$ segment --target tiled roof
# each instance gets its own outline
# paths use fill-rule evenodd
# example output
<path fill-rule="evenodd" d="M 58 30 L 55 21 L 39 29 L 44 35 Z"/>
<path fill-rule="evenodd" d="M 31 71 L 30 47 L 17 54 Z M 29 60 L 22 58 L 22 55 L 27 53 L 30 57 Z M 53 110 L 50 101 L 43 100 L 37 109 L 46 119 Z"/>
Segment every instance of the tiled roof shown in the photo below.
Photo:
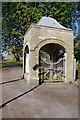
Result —
<path fill-rule="evenodd" d="M 36 25 L 44 26 L 57 28 L 62 29 L 64 29 L 69 30 L 69 29 L 63 26 L 54 19 L 50 17 L 42 17 L 38 22 Z"/>

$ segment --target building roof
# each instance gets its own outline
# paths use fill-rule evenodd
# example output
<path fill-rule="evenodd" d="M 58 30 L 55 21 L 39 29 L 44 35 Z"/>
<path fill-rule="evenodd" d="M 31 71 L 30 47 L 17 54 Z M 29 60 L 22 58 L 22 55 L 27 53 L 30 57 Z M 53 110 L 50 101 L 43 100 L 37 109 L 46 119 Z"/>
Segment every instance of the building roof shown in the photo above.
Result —
<path fill-rule="evenodd" d="M 72 30 L 70 29 L 69 29 L 63 26 L 54 19 L 50 17 L 42 17 L 38 22 L 36 25 L 43 26 L 56 28 L 68 30 Z"/>

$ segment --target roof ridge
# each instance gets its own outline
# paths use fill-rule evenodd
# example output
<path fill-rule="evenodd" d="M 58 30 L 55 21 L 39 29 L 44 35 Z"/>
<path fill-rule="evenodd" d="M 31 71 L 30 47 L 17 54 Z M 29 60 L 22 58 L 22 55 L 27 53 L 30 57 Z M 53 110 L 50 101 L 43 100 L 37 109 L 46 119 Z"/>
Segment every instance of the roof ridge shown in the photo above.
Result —
<path fill-rule="evenodd" d="M 43 16 L 36 24 L 36 25 L 43 26 L 51 27 L 56 28 L 63 29 L 70 30 L 70 29 L 63 26 L 55 19 L 50 17 Z"/>

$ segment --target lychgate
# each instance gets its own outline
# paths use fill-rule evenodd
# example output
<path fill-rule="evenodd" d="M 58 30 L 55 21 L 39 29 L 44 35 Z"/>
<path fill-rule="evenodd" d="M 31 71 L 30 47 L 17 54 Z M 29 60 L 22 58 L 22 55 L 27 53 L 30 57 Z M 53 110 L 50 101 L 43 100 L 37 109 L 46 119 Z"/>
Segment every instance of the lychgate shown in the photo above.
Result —
<path fill-rule="evenodd" d="M 52 82 L 59 81 L 65 82 L 74 81 L 74 69 L 73 71 L 74 63 L 74 55 L 73 38 L 73 31 L 70 29 L 64 27 L 60 24 L 54 19 L 49 17 L 42 17 L 35 25 L 31 25 L 27 32 L 26 33 L 24 37 L 24 41 L 23 56 L 23 73 L 24 77 L 27 81 L 27 83 L 36 84 L 40 84 L 43 82 L 54 81 Z"/>

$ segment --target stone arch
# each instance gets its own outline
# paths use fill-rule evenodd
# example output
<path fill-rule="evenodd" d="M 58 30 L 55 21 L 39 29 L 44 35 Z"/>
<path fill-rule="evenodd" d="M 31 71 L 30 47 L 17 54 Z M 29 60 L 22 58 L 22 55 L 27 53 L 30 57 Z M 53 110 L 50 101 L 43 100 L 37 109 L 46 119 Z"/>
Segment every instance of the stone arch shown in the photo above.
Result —
<path fill-rule="evenodd" d="M 39 64 L 39 56 L 38 58 L 39 54 L 39 49 L 40 51 L 41 47 L 47 44 L 53 43 L 54 44 L 58 44 L 62 46 L 64 49 L 65 47 L 65 51 L 67 55 L 66 62 L 66 79 L 65 82 L 70 82 L 68 81 L 73 80 L 73 75 L 71 74 L 70 76 L 70 70 L 72 73 L 73 69 L 73 61 L 74 55 L 73 51 L 70 47 L 70 46 L 67 45 L 64 41 L 55 39 L 49 39 L 41 41 L 37 46 L 36 45 L 35 51 L 37 58 L 36 57 L 37 61 L 36 59 L 37 64 Z M 38 76 L 38 71 L 37 73 L 37 78 Z M 70 63 L 70 67 L 68 67 L 67 66 L 69 66 Z M 69 78 L 68 76 L 69 74 Z"/>
<path fill-rule="evenodd" d="M 58 44 L 64 47 L 67 53 L 68 53 L 69 50 L 70 53 L 74 53 L 73 52 L 70 47 L 70 46 L 67 45 L 63 40 L 53 39 L 46 39 L 42 41 L 34 48 L 36 49 L 37 48 L 39 54 L 39 52 L 40 48 L 45 45 L 50 43 L 57 44 Z"/>
<path fill-rule="evenodd" d="M 45 45 L 50 43 L 57 44 L 58 44 L 65 48 L 65 52 L 68 53 L 66 54 L 70 56 L 70 54 L 74 54 L 73 51 L 72 49 L 71 51 L 71 49 L 64 41 L 56 39 L 46 39 L 42 41 L 33 49 L 36 51 L 36 56 L 40 55 L 39 54 L 39 51 L 41 47 Z M 38 61 L 37 59 L 37 63 L 38 65 Z"/>

